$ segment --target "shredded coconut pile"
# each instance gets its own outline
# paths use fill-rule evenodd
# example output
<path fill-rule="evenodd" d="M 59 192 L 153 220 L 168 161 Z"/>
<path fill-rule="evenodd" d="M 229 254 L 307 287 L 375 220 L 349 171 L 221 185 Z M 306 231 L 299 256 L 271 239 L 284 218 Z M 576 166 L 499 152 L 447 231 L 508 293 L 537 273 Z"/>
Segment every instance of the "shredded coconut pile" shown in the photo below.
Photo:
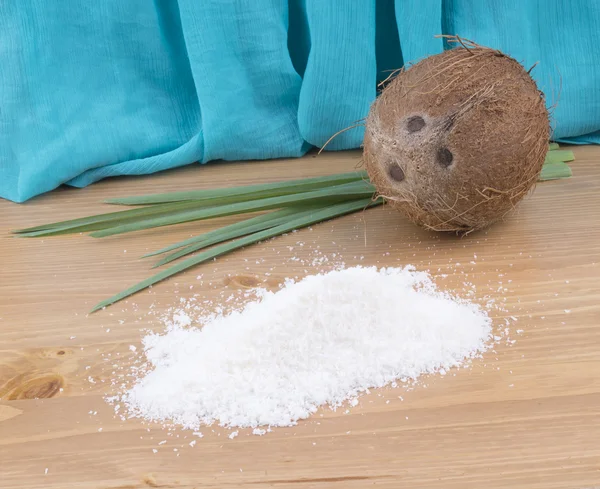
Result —
<path fill-rule="evenodd" d="M 298 282 L 289 281 L 277 292 L 260 291 L 258 299 L 247 304 L 239 311 L 211 317 L 202 327 L 188 326 L 180 321 L 170 326 L 164 334 L 150 334 L 144 338 L 144 352 L 151 369 L 119 398 L 127 406 L 130 415 L 174 424 L 193 429 L 216 422 L 226 427 L 292 426 L 300 419 L 307 418 L 321 406 L 338 407 L 348 400 L 352 406 L 361 392 L 398 381 L 407 382 L 427 373 L 442 372 L 463 364 L 488 348 L 491 337 L 491 321 L 485 311 L 478 306 L 437 291 L 429 276 L 410 267 L 396 268 L 354 267 L 306 277 Z"/>

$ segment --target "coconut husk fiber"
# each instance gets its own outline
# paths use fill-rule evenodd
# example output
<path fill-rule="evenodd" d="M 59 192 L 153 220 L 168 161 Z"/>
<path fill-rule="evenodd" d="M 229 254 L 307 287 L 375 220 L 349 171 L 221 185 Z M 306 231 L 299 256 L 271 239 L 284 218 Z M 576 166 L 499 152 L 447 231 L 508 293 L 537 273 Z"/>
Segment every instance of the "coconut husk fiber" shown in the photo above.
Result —
<path fill-rule="evenodd" d="M 550 124 L 544 96 L 524 67 L 515 60 L 499 51 L 456 38 L 449 38 L 457 47 L 427 58 L 400 72 L 387 84 L 372 106 L 367 118 L 364 142 L 364 162 L 370 178 L 379 193 L 389 204 L 403 213 L 414 223 L 432 230 L 465 233 L 484 228 L 506 216 L 534 186 L 541 171 L 548 148 Z"/>

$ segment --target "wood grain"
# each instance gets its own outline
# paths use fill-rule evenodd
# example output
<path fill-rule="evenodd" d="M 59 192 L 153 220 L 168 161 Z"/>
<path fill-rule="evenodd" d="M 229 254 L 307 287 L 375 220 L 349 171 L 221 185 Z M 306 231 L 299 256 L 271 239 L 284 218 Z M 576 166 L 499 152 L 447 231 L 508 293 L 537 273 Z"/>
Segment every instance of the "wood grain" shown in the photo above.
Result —
<path fill-rule="evenodd" d="M 138 259 L 140 255 L 215 225 L 195 223 L 99 240 L 80 235 L 32 241 L 8 237 L 8 230 L 105 211 L 102 199 L 127 195 L 250 183 L 333 173 L 352 169 L 360 160 L 357 152 L 329 154 L 296 160 L 194 166 L 154 176 L 106 180 L 83 190 L 61 189 L 20 206 L 0 201 L 0 488 L 58 488 L 320 488 L 540 488 L 582 489 L 600 486 L 600 194 L 600 148 L 577 147 L 573 179 L 542 183 L 511 218 L 486 232 L 460 239 L 430 234 L 417 229 L 386 208 L 373 209 L 251 247 L 163 283 L 101 313 L 86 316 L 92 305 L 150 274 L 149 263 Z M 467 281 L 476 285 L 476 298 L 493 297 L 507 309 L 495 318 L 499 325 L 504 314 L 519 317 L 510 337 L 471 368 L 428 379 L 414 390 L 388 388 L 366 395 L 352 412 L 326 410 L 290 429 L 278 429 L 264 437 L 250 436 L 243 430 L 231 441 L 221 429 L 204 429 L 205 435 L 192 449 L 193 434 L 118 418 L 103 398 L 116 391 L 110 380 L 137 360 L 129 345 L 139 346 L 143 328 L 161 329 L 157 317 L 177 303 L 178 298 L 200 294 L 208 299 L 267 279 L 275 284 L 287 276 L 302 275 L 307 267 L 289 258 L 309 256 L 318 245 L 324 254 L 338 253 L 347 264 L 406 265 L 430 270 L 442 287 L 462 293 Z"/>

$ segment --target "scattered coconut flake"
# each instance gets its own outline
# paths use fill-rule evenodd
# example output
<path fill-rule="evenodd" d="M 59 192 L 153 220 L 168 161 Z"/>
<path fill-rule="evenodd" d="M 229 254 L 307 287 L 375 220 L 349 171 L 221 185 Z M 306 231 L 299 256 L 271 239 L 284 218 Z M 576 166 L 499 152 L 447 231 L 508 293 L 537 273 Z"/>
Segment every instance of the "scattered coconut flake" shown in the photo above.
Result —
<path fill-rule="evenodd" d="M 227 427 L 291 426 L 315 413 L 320 406 L 338 407 L 348 400 L 354 407 L 361 393 L 399 381 L 403 383 L 415 381 L 421 375 L 464 365 L 487 349 L 491 340 L 491 320 L 480 306 L 438 291 L 427 273 L 415 271 L 414 267 L 398 268 L 352 267 L 309 276 L 299 281 L 287 279 L 279 291 L 256 290 L 254 299 L 239 310 L 214 312 L 198 325 L 187 313 L 176 313 L 168 323 L 165 334 L 150 333 L 143 340 L 143 349 L 148 365 L 133 372 L 139 378 L 131 388 L 113 399 L 124 402 L 131 416 L 194 429 L 217 422 Z"/>

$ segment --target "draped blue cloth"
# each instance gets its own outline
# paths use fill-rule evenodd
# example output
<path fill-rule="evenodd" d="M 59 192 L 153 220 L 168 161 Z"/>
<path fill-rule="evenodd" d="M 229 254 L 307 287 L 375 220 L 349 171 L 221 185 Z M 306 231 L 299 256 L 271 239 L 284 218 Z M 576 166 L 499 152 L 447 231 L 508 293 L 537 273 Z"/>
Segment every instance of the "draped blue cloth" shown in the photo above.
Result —
<path fill-rule="evenodd" d="M 439 34 L 457 34 L 478 43 L 503 50 L 528 68 L 539 61 L 532 73 L 551 105 L 555 140 L 582 143 L 600 143 L 600 2 L 593 0 L 239 0 L 104 0 L 96 2 L 33 0 L 5 0 L 0 2 L 0 196 L 20 203 L 65 183 L 79 188 L 111 176 L 146 174 L 197 162 L 204 163 L 215 160 L 246 160 L 301 156 L 314 146 L 322 146 L 334 133 L 365 117 L 377 93 L 377 83 L 394 69 L 445 49 Z M 358 147 L 362 141 L 362 126 L 341 134 L 328 147 L 331 151 Z"/>

